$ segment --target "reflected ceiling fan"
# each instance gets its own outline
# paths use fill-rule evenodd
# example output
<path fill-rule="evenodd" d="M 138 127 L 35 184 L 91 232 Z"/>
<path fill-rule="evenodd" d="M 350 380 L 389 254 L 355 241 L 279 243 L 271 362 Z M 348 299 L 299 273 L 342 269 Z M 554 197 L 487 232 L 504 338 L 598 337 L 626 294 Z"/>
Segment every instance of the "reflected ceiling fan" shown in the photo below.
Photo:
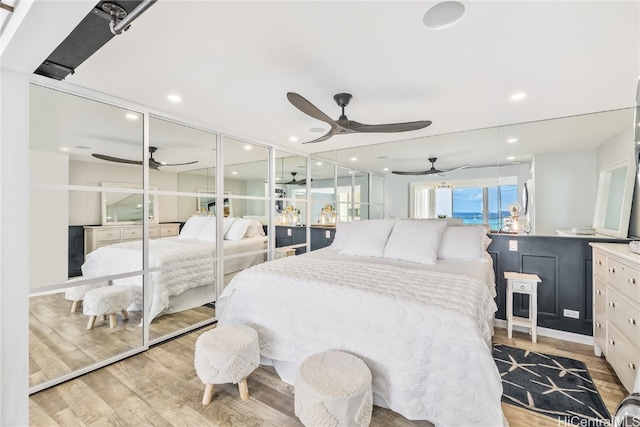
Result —
<path fill-rule="evenodd" d="M 346 93 L 335 94 L 334 99 L 338 105 L 343 110 L 341 116 L 336 120 L 332 119 L 299 94 L 290 91 L 287 95 L 288 100 L 297 108 L 304 113 L 314 118 L 329 124 L 331 128 L 326 134 L 314 140 L 303 143 L 315 143 L 327 140 L 333 136 L 338 135 L 352 133 L 390 133 L 410 131 L 424 128 L 431 125 L 432 121 L 423 121 L 370 125 L 357 122 L 347 118 L 344 111 L 353 95 Z"/>
<path fill-rule="evenodd" d="M 193 164 L 199 161 L 195 161 L 183 163 L 169 163 L 159 162 L 154 159 L 153 154 L 157 151 L 158 147 L 150 146 L 149 149 L 150 156 L 149 161 L 149 168 L 157 170 L 161 167 L 168 166 L 179 166 Z M 96 158 L 108 161 L 120 163 L 129 164 L 142 165 L 144 161 L 125 159 L 105 155 L 93 153 L 92 156 Z"/>
<path fill-rule="evenodd" d="M 454 171 L 462 169 L 467 167 L 470 165 L 466 164 L 452 169 L 446 170 L 439 170 L 435 168 L 435 162 L 437 161 L 437 157 L 432 157 L 428 159 L 431 163 L 431 167 L 429 170 L 416 172 L 412 171 L 392 171 L 393 174 L 404 175 L 436 175 L 440 174 Z"/>
<path fill-rule="evenodd" d="M 306 185 L 306 179 L 304 179 L 297 181 L 296 178 L 297 172 L 291 172 L 292 178 L 292 180 L 284 183 L 287 185 Z"/>

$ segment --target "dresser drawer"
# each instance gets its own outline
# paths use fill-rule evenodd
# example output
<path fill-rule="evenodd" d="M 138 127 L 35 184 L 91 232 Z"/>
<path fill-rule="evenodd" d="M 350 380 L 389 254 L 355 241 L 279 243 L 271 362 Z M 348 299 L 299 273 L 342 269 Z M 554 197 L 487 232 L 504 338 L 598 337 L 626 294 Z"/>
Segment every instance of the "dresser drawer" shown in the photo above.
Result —
<path fill-rule="evenodd" d="M 160 228 L 158 227 L 150 227 L 149 230 L 149 238 L 156 238 L 160 237 Z"/>
<path fill-rule="evenodd" d="M 100 229 L 95 231 L 95 237 L 96 247 L 102 242 L 106 242 L 121 241 L 121 228 L 116 228 L 114 229 Z"/>
<path fill-rule="evenodd" d="M 594 313 L 593 329 L 594 343 L 597 345 L 606 353 L 606 338 L 607 340 L 606 331 L 606 318 L 604 312 L 595 308 Z"/>
<path fill-rule="evenodd" d="M 513 291 L 520 292 L 532 292 L 534 284 L 530 281 L 526 281 L 515 279 L 511 279 L 511 287 Z"/>
<path fill-rule="evenodd" d="M 608 326 L 607 359 L 613 367 L 621 381 L 628 391 L 632 390 L 640 360 L 640 351 L 626 340 L 617 328 L 609 322 Z"/>
<path fill-rule="evenodd" d="M 594 288 L 593 303 L 594 307 L 604 313 L 606 312 L 606 285 L 599 277 L 594 277 Z"/>
<path fill-rule="evenodd" d="M 179 233 L 179 225 L 177 224 L 165 224 L 160 226 L 160 236 L 163 237 L 177 236 Z"/>
<path fill-rule="evenodd" d="M 629 297 L 636 302 L 640 302 L 640 288 L 638 284 L 640 280 L 640 271 L 611 258 L 607 259 L 607 282 L 619 290 L 625 295 Z"/>
<path fill-rule="evenodd" d="M 142 227 L 132 227 L 130 228 L 123 228 L 122 231 L 122 240 L 135 240 L 142 239 L 143 235 L 143 232 Z"/>
<path fill-rule="evenodd" d="M 613 289 L 609 289 L 607 296 L 607 318 L 619 331 L 625 335 L 632 344 L 640 347 L 640 309 L 638 305 L 632 304 Z"/>
<path fill-rule="evenodd" d="M 607 259 L 605 254 L 597 250 L 593 250 L 593 271 L 595 275 L 601 277 L 604 281 L 607 276 L 606 271 L 607 271 L 606 267 L 606 263 Z"/>

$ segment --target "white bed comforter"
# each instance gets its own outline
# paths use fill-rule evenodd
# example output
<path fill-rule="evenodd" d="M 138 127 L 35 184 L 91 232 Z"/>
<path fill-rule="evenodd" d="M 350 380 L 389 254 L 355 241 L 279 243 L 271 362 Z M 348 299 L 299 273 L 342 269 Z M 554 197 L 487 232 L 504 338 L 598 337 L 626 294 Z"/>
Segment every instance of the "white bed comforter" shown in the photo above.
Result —
<path fill-rule="evenodd" d="M 479 279 L 462 275 L 349 260 L 326 259 L 302 255 L 273 261 L 253 267 L 238 274 L 218 299 L 219 325 L 242 323 L 251 325 L 259 332 L 261 355 L 275 360 L 299 363 L 311 354 L 330 349 L 341 349 L 362 357 L 373 372 L 373 392 L 383 399 L 388 407 L 410 419 L 429 420 L 437 426 L 503 426 L 503 417 L 500 402 L 502 391 L 501 380 L 491 354 L 491 325 L 496 306 L 488 286 Z"/>

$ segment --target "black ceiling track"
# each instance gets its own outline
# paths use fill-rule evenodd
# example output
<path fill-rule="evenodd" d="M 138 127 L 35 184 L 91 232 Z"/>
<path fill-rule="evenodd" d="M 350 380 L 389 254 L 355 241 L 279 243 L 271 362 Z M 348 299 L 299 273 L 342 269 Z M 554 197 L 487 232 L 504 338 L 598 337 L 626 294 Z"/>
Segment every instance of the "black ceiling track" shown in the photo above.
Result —
<path fill-rule="evenodd" d="M 73 74 L 75 69 L 110 40 L 113 36 L 109 26 L 111 16 L 102 9 L 102 3 L 115 3 L 112 1 L 100 1 L 74 29 L 65 39 L 33 73 L 58 80 L 66 78 L 69 74 Z M 118 0 L 117 4 L 130 14 L 143 0 Z"/>

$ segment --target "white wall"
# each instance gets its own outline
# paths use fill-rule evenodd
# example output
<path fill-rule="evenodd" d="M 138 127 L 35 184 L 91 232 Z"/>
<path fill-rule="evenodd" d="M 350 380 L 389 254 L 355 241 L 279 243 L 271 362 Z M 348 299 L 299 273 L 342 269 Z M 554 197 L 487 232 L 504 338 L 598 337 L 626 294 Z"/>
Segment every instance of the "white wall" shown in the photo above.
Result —
<path fill-rule="evenodd" d="M 597 149 L 597 164 L 596 162 L 597 171 L 614 163 L 628 157 L 635 158 L 634 135 L 634 130 L 631 125 L 629 127 L 601 144 Z"/>
<path fill-rule="evenodd" d="M 51 152 L 35 151 L 30 151 L 30 206 L 29 215 L 30 221 L 29 230 L 30 290 L 47 285 L 66 282 L 68 275 L 68 227 L 69 213 L 68 191 L 59 191 L 34 189 L 33 186 L 39 184 L 67 184 L 69 163 L 68 154 Z"/>
<path fill-rule="evenodd" d="M 533 172 L 534 188 L 534 229 L 536 235 L 555 235 L 557 229 L 569 229 L 573 227 L 592 227 L 597 185 L 596 150 L 582 150 L 571 152 L 535 155 Z"/>

